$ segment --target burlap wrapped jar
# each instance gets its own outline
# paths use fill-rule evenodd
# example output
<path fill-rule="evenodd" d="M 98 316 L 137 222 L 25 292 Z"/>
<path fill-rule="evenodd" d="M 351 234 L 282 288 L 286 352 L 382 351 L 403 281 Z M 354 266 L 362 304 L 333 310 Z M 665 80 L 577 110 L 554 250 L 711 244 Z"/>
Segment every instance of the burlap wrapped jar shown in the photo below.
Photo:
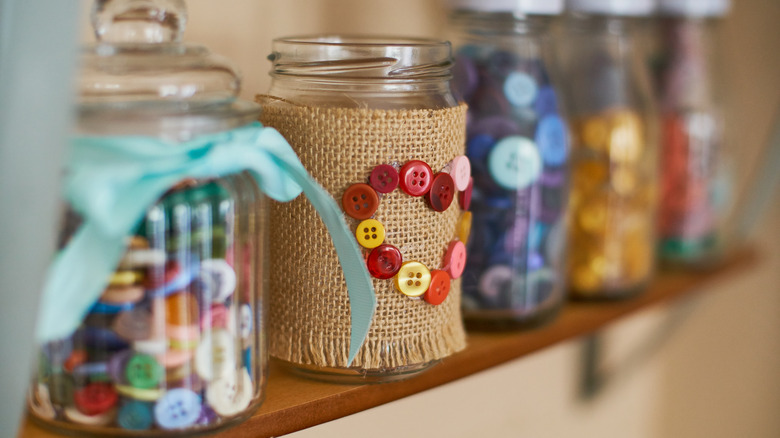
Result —
<path fill-rule="evenodd" d="M 357 42 L 325 37 L 318 39 L 281 39 L 274 42 L 274 81 L 269 95 L 257 96 L 263 107 L 260 122 L 276 129 L 288 140 L 311 175 L 338 201 L 350 185 L 365 182 L 376 165 L 389 164 L 398 168 L 410 160 L 424 160 L 435 173 L 448 170 L 448 163 L 464 152 L 466 107 L 454 101 L 448 87 L 450 62 L 449 43 L 422 41 Z M 286 205 L 276 204 L 272 209 L 272 245 L 269 347 L 272 355 L 293 365 L 298 370 L 310 371 L 320 377 L 344 379 L 385 380 L 421 371 L 440 359 L 465 348 L 465 339 L 460 310 L 460 279 L 452 280 L 449 296 L 438 306 L 404 295 L 394 285 L 393 279 L 372 279 L 378 303 L 368 335 L 352 364 L 348 364 L 350 333 L 350 305 L 344 276 L 328 233 L 311 205 L 300 199 Z M 463 211 L 456 200 L 443 212 L 434 211 L 423 197 L 412 197 L 399 188 L 380 196 L 379 207 L 372 217 L 386 228 L 385 243 L 398 247 L 405 261 L 419 261 L 431 270 L 442 269 L 448 244 L 458 237 L 456 230 Z M 393 72 L 414 70 L 427 60 L 439 62 L 435 70 L 402 78 L 406 89 L 398 91 Z M 343 55 L 342 72 L 321 73 L 322 65 L 332 64 Z M 356 43 L 371 49 L 357 54 L 350 48 Z M 345 216 L 353 231 L 360 221 Z M 305 60 L 296 46 L 312 51 Z M 386 60 L 380 67 L 365 57 Z M 355 69 L 343 68 L 345 62 L 356 65 Z"/>

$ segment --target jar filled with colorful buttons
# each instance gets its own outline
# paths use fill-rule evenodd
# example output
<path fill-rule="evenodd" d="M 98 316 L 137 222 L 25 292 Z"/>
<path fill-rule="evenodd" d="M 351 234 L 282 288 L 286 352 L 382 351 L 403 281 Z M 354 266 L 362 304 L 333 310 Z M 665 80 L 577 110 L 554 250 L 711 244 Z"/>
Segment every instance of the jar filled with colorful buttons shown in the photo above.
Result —
<path fill-rule="evenodd" d="M 296 372 L 315 379 L 348 382 L 380 382 L 410 377 L 466 346 L 460 310 L 460 277 L 465 267 L 468 213 L 462 199 L 470 196 L 470 162 L 464 155 L 466 105 L 459 105 L 449 89 L 452 61 L 450 44 L 442 41 L 386 37 L 346 37 L 334 35 L 275 39 L 270 57 L 272 82 L 269 93 L 257 97 L 263 108 L 260 121 L 285 135 L 309 172 L 342 205 L 345 222 L 355 231 L 350 243 L 359 245 L 366 259 L 358 266 L 344 266 L 336 256 L 326 231 L 309 206 L 296 203 L 272 206 L 272 269 L 269 352 Z M 374 291 L 353 291 L 341 271 L 369 275 Z M 369 303 L 376 300 L 373 314 Z"/>
<path fill-rule="evenodd" d="M 656 199 L 658 186 L 655 108 L 640 37 L 642 18 L 653 10 L 652 0 L 571 0 L 568 4 L 572 13 L 566 24 L 565 38 L 561 53 L 564 71 L 567 103 L 572 119 L 572 159 L 568 266 L 570 291 L 576 299 L 610 299 L 630 296 L 642 290 L 654 272 Z"/>
<path fill-rule="evenodd" d="M 490 0 L 449 0 L 456 51 L 453 86 L 458 97 L 468 103 L 467 154 L 472 166 L 473 184 L 471 203 L 471 240 L 468 255 L 469 262 L 463 277 L 463 310 L 467 325 L 479 329 L 508 328 L 535 325 L 551 319 L 565 300 L 565 215 L 568 198 L 569 142 L 568 126 L 562 114 L 555 74 L 551 28 L 564 6 L 563 0 L 514 1 Z"/>
<path fill-rule="evenodd" d="M 39 327 L 41 346 L 37 371 L 29 393 L 28 408 L 34 419 L 48 427 L 78 435 L 153 436 L 209 431 L 247 418 L 262 402 L 267 372 L 267 357 L 262 306 L 264 284 L 267 210 L 265 197 L 243 161 L 253 161 L 254 148 L 245 146 L 257 135 L 258 104 L 237 100 L 239 76 L 223 59 L 209 53 L 204 47 L 179 44 L 186 14 L 182 0 L 97 0 L 91 14 L 99 43 L 83 49 L 78 128 L 65 185 L 67 201 L 59 248 L 44 294 Z"/>
<path fill-rule="evenodd" d="M 695 2 L 676 0 L 661 0 L 659 6 L 660 17 L 658 31 L 660 53 L 655 62 L 655 76 L 658 86 L 662 116 L 661 183 L 659 222 L 659 251 L 662 261 L 689 266 L 707 266 L 716 261 L 724 248 L 724 225 L 729 203 L 730 183 L 726 157 L 724 153 L 724 124 L 721 110 L 722 86 L 717 77 L 717 49 L 716 38 L 718 19 L 727 13 L 729 0 L 703 0 Z"/>

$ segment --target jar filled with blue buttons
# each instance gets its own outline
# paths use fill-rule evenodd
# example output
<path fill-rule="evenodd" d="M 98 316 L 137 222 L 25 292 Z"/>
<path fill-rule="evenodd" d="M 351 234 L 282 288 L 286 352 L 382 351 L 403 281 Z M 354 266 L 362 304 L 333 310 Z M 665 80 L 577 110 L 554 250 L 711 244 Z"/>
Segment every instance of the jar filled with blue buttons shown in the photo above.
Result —
<path fill-rule="evenodd" d="M 655 221 L 657 206 L 658 179 L 657 120 L 647 66 L 644 60 L 641 30 L 645 19 L 652 11 L 654 2 L 650 0 L 570 0 L 568 6 L 572 12 L 566 24 L 561 53 L 568 109 L 571 115 L 572 129 L 572 179 L 570 202 L 572 220 L 569 229 L 569 284 L 573 297 L 583 299 L 614 299 L 627 297 L 640 292 L 653 275 L 655 264 Z"/>
<path fill-rule="evenodd" d="M 467 155 L 471 161 L 473 178 L 471 239 L 466 270 L 463 276 L 463 309 L 467 324 L 475 328 L 508 328 L 535 325 L 551 319 L 557 312 L 565 298 L 564 270 L 565 223 L 568 185 L 569 135 L 566 120 L 562 114 L 552 55 L 551 27 L 563 9 L 563 1 L 450 0 L 451 22 L 456 53 L 453 83 L 455 94 L 469 105 L 467 133 Z"/>
<path fill-rule="evenodd" d="M 94 281 L 105 282 L 105 287 L 70 334 L 42 344 L 27 404 L 33 418 L 47 427 L 78 435 L 155 436 L 208 431 L 246 419 L 262 402 L 268 366 L 262 307 L 266 215 L 265 199 L 248 171 L 229 175 L 179 179 L 151 205 L 125 241 L 117 267 Z M 254 122 L 260 110 L 257 104 L 235 100 L 240 86 L 236 71 L 203 47 L 179 44 L 186 11 L 182 1 L 97 0 L 91 14 L 99 42 L 83 50 L 78 129 L 79 138 L 89 138 L 108 163 L 109 152 L 102 142 L 129 142 L 134 150 L 149 145 L 140 139 L 165 142 L 171 149 L 204 135 L 216 136 Z M 60 256 L 83 234 L 87 217 L 66 206 L 60 240 Z M 154 171 L 143 178 L 129 177 L 124 181 L 137 187 L 136 195 L 143 196 L 145 183 L 154 177 Z M 127 157 L 127 164 L 119 167 L 131 174 L 142 168 Z M 121 210 L 107 213 L 121 217 Z"/>

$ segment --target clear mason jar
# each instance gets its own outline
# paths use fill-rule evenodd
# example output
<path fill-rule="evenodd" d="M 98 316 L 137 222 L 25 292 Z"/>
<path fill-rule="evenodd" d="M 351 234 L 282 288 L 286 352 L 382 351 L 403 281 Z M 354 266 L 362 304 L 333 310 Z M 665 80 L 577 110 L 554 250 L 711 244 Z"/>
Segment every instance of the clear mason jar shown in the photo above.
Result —
<path fill-rule="evenodd" d="M 566 25 L 562 57 L 566 82 L 567 109 L 571 115 L 573 146 L 571 164 L 571 189 L 570 198 L 571 218 L 568 259 L 570 292 L 574 298 L 591 299 L 621 298 L 637 293 L 644 287 L 654 272 L 655 224 L 658 186 L 655 108 L 639 30 L 643 19 L 652 9 L 652 1 L 632 1 L 576 0 L 568 3 L 572 13 Z"/>
<path fill-rule="evenodd" d="M 267 206 L 253 178 L 246 173 L 180 181 L 151 206 L 129 239 L 121 261 L 109 279 L 107 287 L 71 336 L 42 344 L 27 406 L 33 417 L 47 427 L 80 435 L 131 436 L 159 436 L 212 430 L 245 419 L 262 403 L 267 373 L 267 359 L 263 303 L 266 275 Z M 231 67 L 202 47 L 177 43 L 186 14 L 182 1 L 151 2 L 133 0 L 96 2 L 92 15 L 99 43 L 83 49 L 77 136 L 142 136 L 160 138 L 175 144 L 203 135 L 227 131 L 253 122 L 259 113 L 257 104 L 236 100 L 240 81 Z M 66 205 L 59 247 L 64 248 L 78 231 L 83 218 Z"/>
<path fill-rule="evenodd" d="M 363 243 L 371 236 L 358 233 L 377 296 L 377 308 L 366 340 L 352 365 L 346 362 L 350 312 L 344 282 L 335 271 L 341 271 L 325 233 L 311 211 L 295 203 L 272 206 L 272 262 L 270 330 L 270 353 L 297 371 L 312 378 L 348 382 L 379 382 L 405 378 L 423 371 L 443 357 L 464 347 L 465 337 L 460 316 L 460 280 L 452 280 L 448 299 L 435 307 L 423 296 L 407 290 L 397 281 L 400 263 L 413 261 L 425 264 L 425 271 L 444 270 L 441 259 L 448 247 L 427 248 L 443 240 L 449 243 L 455 233 L 457 200 L 440 216 L 432 216 L 432 208 L 421 198 L 414 198 L 403 193 L 403 165 L 413 159 L 427 161 L 433 172 L 453 172 L 448 161 L 463 153 L 465 114 L 450 90 L 452 60 L 450 43 L 423 39 L 378 37 L 307 36 L 275 39 L 273 43 L 271 85 L 268 93 L 257 97 L 263 108 L 260 121 L 284 134 L 311 175 L 338 200 L 346 203 L 348 188 L 360 184 L 380 205 L 369 221 L 382 220 L 385 252 L 377 255 Z M 385 191 L 372 183 L 371 178 L 387 178 L 388 171 L 394 175 L 387 180 L 402 185 Z M 355 231 L 364 224 L 345 208 L 347 223 Z M 429 124 L 447 112 L 448 122 L 437 127 Z M 436 138 L 448 137 L 438 145 Z"/>
<path fill-rule="evenodd" d="M 469 263 L 464 274 L 463 307 L 467 325 L 474 328 L 507 328 L 534 325 L 552 319 L 566 298 L 564 254 L 568 195 L 569 137 L 567 124 L 562 114 L 554 64 L 552 25 L 563 9 L 563 1 L 538 1 L 524 2 L 452 0 L 451 24 L 456 52 L 453 86 L 457 95 L 468 103 L 467 154 L 471 161 L 474 184 L 472 199 L 472 239 L 469 246 Z"/>
<path fill-rule="evenodd" d="M 724 148 L 723 90 L 719 75 L 717 25 L 730 6 L 728 0 L 705 0 L 694 2 L 665 0 L 660 2 L 657 33 L 659 51 L 655 64 L 655 74 L 662 118 L 661 183 L 659 218 L 659 254 L 663 262 L 688 266 L 706 266 L 716 262 L 723 249 L 724 230 L 730 195 L 730 174 Z"/>

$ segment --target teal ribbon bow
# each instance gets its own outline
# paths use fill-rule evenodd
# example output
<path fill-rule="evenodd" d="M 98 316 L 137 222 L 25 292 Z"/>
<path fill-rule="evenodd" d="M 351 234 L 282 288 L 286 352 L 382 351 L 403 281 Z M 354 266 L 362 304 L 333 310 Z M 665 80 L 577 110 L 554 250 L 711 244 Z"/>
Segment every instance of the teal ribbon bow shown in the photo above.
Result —
<path fill-rule="evenodd" d="M 74 332 L 106 286 L 110 275 L 116 268 L 126 248 L 126 240 L 151 206 L 172 186 L 183 179 L 222 176 L 248 170 L 264 193 L 277 201 L 288 202 L 303 192 L 320 215 L 332 238 L 347 283 L 351 314 L 351 326 L 349 360 L 350 365 L 367 335 L 376 306 L 375 292 L 356 241 L 346 225 L 341 211 L 329 193 L 310 177 L 285 139 L 276 130 L 254 123 L 228 132 L 201 136 L 184 143 L 167 142 L 158 138 L 137 136 L 99 137 L 79 137 L 72 142 L 65 185 L 66 198 L 73 208 L 83 216 L 84 222 L 52 263 L 44 288 L 37 329 L 37 339 L 42 342 L 63 338 Z"/>

